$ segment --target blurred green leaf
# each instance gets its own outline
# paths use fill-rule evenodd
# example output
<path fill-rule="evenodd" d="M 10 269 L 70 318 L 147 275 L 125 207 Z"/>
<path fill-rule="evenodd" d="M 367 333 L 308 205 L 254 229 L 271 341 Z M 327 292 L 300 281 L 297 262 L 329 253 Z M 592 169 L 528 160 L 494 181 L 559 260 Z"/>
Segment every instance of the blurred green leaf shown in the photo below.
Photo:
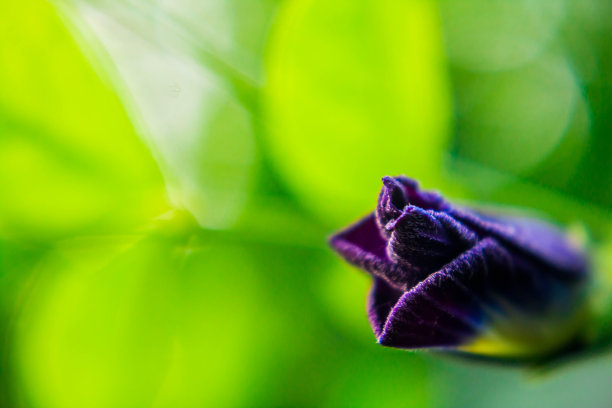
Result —
<path fill-rule="evenodd" d="M 32 270 L 42 256 L 40 249 L 5 241 L 0 239 L 0 407 L 12 407 L 17 406 L 16 401 L 18 400 L 16 391 L 19 387 L 19 381 L 13 369 L 13 349 L 14 331 L 18 322 L 18 317 L 16 310 L 22 303 L 24 299 L 24 291 L 32 282 L 31 275 L 27 272 Z"/>
<path fill-rule="evenodd" d="M 531 408 L 549 407 L 562 408 L 584 407 L 595 408 L 608 406 L 610 400 L 609 379 L 612 374 L 612 356 L 608 354 L 597 360 L 585 360 L 570 366 L 566 366 L 544 376 L 494 364 L 475 364 L 471 361 L 433 359 L 429 361 L 429 370 L 432 386 L 433 406 L 440 408 L 466 407 L 479 408 L 497 407 L 504 408 L 518 407 Z"/>
<path fill-rule="evenodd" d="M 450 114 L 438 12 L 435 2 L 424 0 L 403 2 L 381 1 L 351 2 L 347 1 L 329 2 L 314 0 L 284 2 L 272 32 L 267 63 L 266 113 L 271 127 L 266 144 L 282 176 L 303 203 L 328 220 L 347 222 L 375 205 L 375 199 L 383 175 L 405 173 L 420 180 L 428 187 L 442 188 L 447 186 L 441 178 L 441 166 Z"/>
<path fill-rule="evenodd" d="M 474 160 L 490 167 L 518 174 L 525 174 L 554 153 L 564 142 L 572 146 L 571 153 L 557 157 L 557 164 L 554 169 L 554 176 L 566 181 L 573 173 L 589 138 L 589 123 L 584 100 L 573 72 L 567 61 L 561 56 L 550 53 L 518 68 L 497 73 L 484 73 L 474 74 L 460 71 L 455 76 L 457 84 L 457 152 L 460 156 Z"/>
<path fill-rule="evenodd" d="M 588 0 L 582 1 L 570 0 L 571 12 L 562 37 L 564 45 L 583 84 L 583 91 L 589 104 L 591 116 L 592 139 L 587 149 L 587 155 L 583 156 L 578 170 L 572 179 L 567 183 L 566 190 L 575 196 L 610 208 L 612 204 L 612 191 L 609 187 L 612 183 L 612 168 L 609 163 L 612 152 L 612 122 L 610 118 L 612 114 L 612 83 L 609 76 L 612 71 L 612 50 L 609 45 L 612 40 L 612 3 L 604 0 Z"/>
<path fill-rule="evenodd" d="M 258 157 L 255 144 L 256 98 L 262 80 L 263 48 L 268 26 L 276 6 L 275 1 L 247 2 L 241 0 L 225 1 L 209 0 L 198 2 L 188 1 L 132 2 L 119 0 L 97 1 L 74 1 L 65 2 L 83 31 L 93 31 L 110 55 L 126 85 L 126 89 L 119 89 L 119 96 L 132 107 L 132 116 L 146 125 L 166 179 L 172 201 L 178 206 L 188 208 L 203 226 L 209 228 L 226 228 L 231 226 L 241 214 L 251 192 Z"/>
<path fill-rule="evenodd" d="M 24 394 L 30 407 L 148 407 L 153 402 L 164 379 L 170 360 L 175 309 L 172 274 L 180 264 L 181 254 L 158 236 L 140 238 L 140 237 L 79 238 L 66 242 L 47 257 L 35 270 L 36 286 L 32 289 L 22 310 L 15 340 L 15 364 Z"/>
<path fill-rule="evenodd" d="M 166 206 L 162 178 L 149 152 L 139 140 L 121 104 L 109 86 L 90 65 L 81 53 L 64 22 L 48 2 L 35 0 L 4 4 L 0 22 L 0 77 L 0 206 L 0 235 L 7 237 L 50 239 L 94 231 L 112 231 L 141 224 L 161 212 Z"/>
<path fill-rule="evenodd" d="M 212 406 L 237 407 L 255 405 L 253 400 L 268 387 L 272 388 L 276 379 L 267 377 L 266 373 L 281 360 L 288 358 L 287 351 L 292 346 L 287 343 L 293 337 L 289 329 L 291 325 L 279 308 L 279 303 L 270 302 L 270 295 L 265 284 L 265 269 L 259 269 L 247 246 L 207 244 L 203 241 L 203 247 L 191 253 L 176 276 L 176 284 L 179 296 L 176 305 L 179 311 L 176 317 L 176 331 L 171 364 L 165 381 L 154 406 L 171 408 Z M 268 264 L 268 272 L 276 270 L 277 264 Z M 302 345 L 295 343 L 295 349 L 300 350 Z"/>
<path fill-rule="evenodd" d="M 505 0 L 464 0 L 460 1 L 448 0 L 440 0 L 444 26 L 445 40 L 449 61 L 459 67 L 480 72 L 487 71 L 501 71 L 518 67 L 530 61 L 542 53 L 549 44 L 554 41 L 566 14 L 566 0 L 557 1 Z"/>
<path fill-rule="evenodd" d="M 322 307 L 329 311 L 328 315 L 334 325 L 347 331 L 347 335 L 354 339 L 361 340 L 368 345 L 372 345 L 375 339 L 371 331 L 364 305 L 368 295 L 372 278 L 362 271 L 350 266 L 336 258 L 332 267 L 328 268 L 317 291 L 322 302 Z"/>
<path fill-rule="evenodd" d="M 370 347 L 367 354 L 364 349 L 361 356 L 356 349 L 344 359 L 339 361 L 330 383 L 329 394 L 325 401 L 325 407 L 369 407 L 378 406 L 391 407 L 422 408 L 432 406 L 431 401 L 434 393 L 428 387 L 430 379 L 428 375 L 428 367 L 422 356 L 404 351 L 379 349 L 374 351 Z"/>
<path fill-rule="evenodd" d="M 192 54 L 218 74 L 220 66 L 210 66 L 211 58 L 215 58 L 235 70 L 235 74 L 240 75 L 253 84 L 261 84 L 263 80 L 263 54 L 269 26 L 279 4 L 279 0 L 199 0 L 163 0 L 157 2 L 158 12 L 162 13 L 167 20 L 171 20 L 177 29 L 183 31 L 179 42 L 176 38 L 166 37 L 167 43 L 173 43 L 176 47 Z"/>
<path fill-rule="evenodd" d="M 29 286 L 22 287 L 24 298 L 13 343 L 13 360 L 25 406 L 45 408 L 96 407 L 170 407 L 241 406 L 290 394 L 281 388 L 284 379 L 275 372 L 280 367 L 289 368 L 296 357 L 309 348 L 306 342 L 317 335 L 309 321 L 308 294 L 298 292 L 310 278 L 307 274 L 297 279 L 286 272 L 296 265 L 296 259 L 308 259 L 313 269 L 317 263 L 311 252 L 281 251 L 273 247 L 231 244 L 197 235 L 193 222 L 178 213 L 173 219 L 159 220 L 148 235 L 95 237 L 65 240 L 46 256 L 32 272 Z"/>

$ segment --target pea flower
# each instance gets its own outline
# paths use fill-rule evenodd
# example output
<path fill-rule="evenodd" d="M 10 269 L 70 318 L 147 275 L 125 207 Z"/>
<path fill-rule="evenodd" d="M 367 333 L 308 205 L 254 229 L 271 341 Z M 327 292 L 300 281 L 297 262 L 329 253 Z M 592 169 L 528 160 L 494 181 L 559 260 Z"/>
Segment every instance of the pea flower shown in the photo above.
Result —
<path fill-rule="evenodd" d="M 488 214 L 449 203 L 438 192 L 422 191 L 414 180 L 402 177 L 383 177 L 383 185 L 375 212 L 333 236 L 330 241 L 333 248 L 349 262 L 369 272 L 374 278 L 367 305 L 369 320 L 379 343 L 385 346 L 411 349 L 436 348 L 503 358 L 541 358 L 572 347 L 579 339 L 586 313 L 585 296 L 590 276 L 586 255 L 570 242 L 561 230 L 551 224 L 531 218 Z"/>

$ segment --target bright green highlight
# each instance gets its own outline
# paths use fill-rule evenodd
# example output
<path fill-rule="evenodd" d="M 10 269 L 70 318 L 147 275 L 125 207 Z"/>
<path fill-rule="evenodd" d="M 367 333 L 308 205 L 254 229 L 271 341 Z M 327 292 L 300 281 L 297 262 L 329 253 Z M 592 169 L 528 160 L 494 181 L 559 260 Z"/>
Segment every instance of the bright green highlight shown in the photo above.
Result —
<path fill-rule="evenodd" d="M 450 114 L 449 90 L 443 56 L 440 22 L 435 2 L 424 0 L 405 1 L 328 2 L 315 0 L 300 0 L 286 3 L 281 7 L 279 24 L 273 29 L 268 57 L 269 79 L 266 91 L 267 112 L 271 127 L 266 141 L 283 177 L 305 205 L 327 220 L 348 222 L 372 208 L 382 175 L 406 173 L 430 186 L 443 187 L 440 168 L 448 138 L 446 133 Z"/>
<path fill-rule="evenodd" d="M 41 240 L 101 229 L 112 231 L 121 226 L 136 226 L 165 210 L 163 182 L 150 153 L 139 139 L 116 94 L 83 57 L 74 39 L 53 7 L 46 1 L 28 0 L 24 2 L 5 4 L 0 19 L 2 38 L 14 40 L 4 41 L 0 49 L 0 163 L 0 236 Z"/>

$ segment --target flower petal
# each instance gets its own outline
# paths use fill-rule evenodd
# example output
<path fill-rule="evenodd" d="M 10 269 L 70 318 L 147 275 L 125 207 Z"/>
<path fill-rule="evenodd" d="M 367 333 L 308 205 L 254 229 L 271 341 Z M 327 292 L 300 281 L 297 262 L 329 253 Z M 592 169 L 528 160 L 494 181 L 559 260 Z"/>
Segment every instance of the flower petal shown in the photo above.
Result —
<path fill-rule="evenodd" d="M 375 213 L 331 238 L 331 244 L 348 261 L 367 270 L 375 276 L 368 302 L 368 316 L 379 343 L 396 348 L 444 348 L 490 356 L 526 359 L 538 359 L 559 352 L 580 340 L 577 336 L 584 330 L 588 305 L 585 301 L 590 282 L 586 255 L 566 238 L 560 229 L 536 219 L 491 215 L 449 204 L 438 193 L 419 190 L 417 182 L 403 177 L 385 177 Z"/>
<path fill-rule="evenodd" d="M 386 176 L 382 178 L 383 186 L 379 195 L 376 211 L 376 215 L 380 228 L 384 227 L 390 221 L 400 216 L 405 206 L 412 205 L 425 209 L 441 210 L 447 206 L 441 195 L 436 192 L 424 191 L 419 189 L 418 183 L 416 181 L 403 176 L 393 177 Z"/>
<path fill-rule="evenodd" d="M 406 273 L 402 268 L 391 261 L 386 253 L 387 242 L 380 232 L 374 215 L 372 214 L 330 238 L 330 245 L 343 257 L 350 263 L 364 269 L 375 276 L 381 277 L 399 289 L 406 287 Z"/>
<path fill-rule="evenodd" d="M 501 244 L 521 251 L 536 257 L 542 262 L 553 268 L 560 274 L 573 277 L 582 280 L 589 269 L 587 260 L 579 248 L 575 247 L 567 238 L 563 231 L 550 224 L 531 218 L 490 215 L 478 213 L 465 208 L 453 207 L 446 210 L 449 214 L 481 236 L 491 236 L 497 239 Z"/>
<path fill-rule="evenodd" d="M 389 241 L 387 251 L 390 258 L 409 272 L 410 280 L 407 287 L 413 286 L 432 273 L 437 271 L 467 249 L 475 245 L 477 241 L 476 235 L 446 214 L 432 210 L 425 210 L 411 205 L 406 207 L 401 215 L 387 224 L 386 228 L 392 232 Z"/>
<path fill-rule="evenodd" d="M 374 276 L 373 286 L 368 296 L 367 308 L 369 321 L 377 337 L 381 335 L 385 323 L 390 312 L 404 292 L 395 288 L 389 284 L 383 279 Z"/>
<path fill-rule="evenodd" d="M 497 352 L 502 349 L 514 354 L 527 354 L 566 340 L 563 336 L 572 332 L 554 326 L 566 324 L 558 319 L 548 320 L 547 316 L 562 316 L 564 321 L 569 316 L 579 294 L 552 274 L 534 270 L 528 260 L 516 259 L 492 238 L 486 238 L 474 247 L 462 254 L 440 271 L 433 274 L 401 297 L 390 313 L 382 333 L 378 339 L 382 345 L 403 348 L 442 347 L 456 347 L 477 344 L 481 353 L 487 343 L 486 350 Z M 565 307 L 568 314 L 558 313 Z M 487 342 L 481 341 L 480 337 L 486 338 Z"/>

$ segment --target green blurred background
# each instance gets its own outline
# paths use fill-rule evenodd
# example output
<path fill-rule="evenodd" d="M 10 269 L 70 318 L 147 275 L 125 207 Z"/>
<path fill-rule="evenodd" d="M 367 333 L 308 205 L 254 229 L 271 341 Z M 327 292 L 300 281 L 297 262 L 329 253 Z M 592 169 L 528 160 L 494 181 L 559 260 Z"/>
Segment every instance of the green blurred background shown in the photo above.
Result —
<path fill-rule="evenodd" d="M 612 355 L 604 354 L 544 373 L 377 347 L 364 313 L 369 277 L 340 261 L 326 246 L 326 236 L 374 208 L 382 175 L 407 174 L 459 201 L 528 208 L 590 238 L 598 269 L 612 265 L 612 51 L 612 3 L 605 0 L 282 0 L 4 0 L 0 20 L 0 406 L 44 408 L 323 407 L 612 407 Z"/>

